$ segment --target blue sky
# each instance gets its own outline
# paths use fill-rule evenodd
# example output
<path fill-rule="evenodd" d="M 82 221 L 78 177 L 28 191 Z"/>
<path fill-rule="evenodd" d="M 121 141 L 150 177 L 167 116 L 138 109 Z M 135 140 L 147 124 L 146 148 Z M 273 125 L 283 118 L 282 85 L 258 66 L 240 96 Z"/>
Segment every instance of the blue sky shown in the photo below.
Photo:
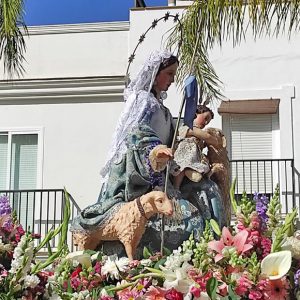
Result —
<path fill-rule="evenodd" d="M 121 21 L 125 21 L 129 19 L 129 9 L 134 6 L 134 0 L 25 0 L 25 22 L 27 26 L 38 25 L 65 24 L 98 22 Z M 144 0 L 147 6 L 158 6 L 167 5 L 168 0 Z"/>

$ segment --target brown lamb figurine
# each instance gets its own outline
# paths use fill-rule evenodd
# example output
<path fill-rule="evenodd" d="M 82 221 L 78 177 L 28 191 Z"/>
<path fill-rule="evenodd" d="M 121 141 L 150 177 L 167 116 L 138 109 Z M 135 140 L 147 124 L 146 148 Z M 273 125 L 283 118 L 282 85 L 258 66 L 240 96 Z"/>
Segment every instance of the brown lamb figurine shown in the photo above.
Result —
<path fill-rule="evenodd" d="M 160 191 L 152 191 L 132 201 L 124 203 L 116 213 L 106 221 L 104 225 L 92 231 L 85 233 L 77 232 L 73 232 L 73 238 L 74 244 L 78 246 L 79 250 L 89 249 L 94 250 L 101 241 L 112 241 L 119 240 L 124 245 L 126 253 L 129 259 L 133 261 L 136 249 L 145 231 L 145 227 L 147 220 L 155 214 L 160 213 L 169 216 L 173 215 L 173 209 L 172 202 L 166 195 L 166 194 Z"/>
<path fill-rule="evenodd" d="M 208 133 L 217 138 L 219 146 L 215 147 L 211 145 L 207 145 L 208 149 L 207 155 L 211 168 L 211 169 L 208 175 L 210 179 L 214 181 L 219 186 L 225 211 L 225 220 L 227 225 L 230 225 L 231 215 L 230 187 L 230 182 L 229 178 L 230 174 L 229 167 L 229 161 L 226 146 L 226 139 L 223 133 L 220 129 L 210 127 L 205 129 Z"/>

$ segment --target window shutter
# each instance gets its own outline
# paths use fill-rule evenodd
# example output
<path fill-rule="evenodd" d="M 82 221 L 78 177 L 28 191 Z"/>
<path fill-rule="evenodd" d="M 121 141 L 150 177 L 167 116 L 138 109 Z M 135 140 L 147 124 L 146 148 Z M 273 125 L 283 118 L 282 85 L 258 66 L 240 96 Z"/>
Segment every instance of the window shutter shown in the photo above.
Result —
<path fill-rule="evenodd" d="M 253 159 L 268 159 L 272 158 L 272 115 L 232 115 L 229 126 L 231 127 L 231 156 L 233 160 L 242 159 L 240 160 Z"/>
<path fill-rule="evenodd" d="M 4 133 L 0 133 L 0 189 L 2 190 L 6 189 L 7 171 L 7 163 L 8 145 L 8 135 Z"/>
<path fill-rule="evenodd" d="M 11 169 L 10 188 L 15 190 L 30 189 L 36 189 L 37 173 L 37 164 L 38 142 L 38 134 L 16 134 L 12 136 L 11 165 Z M 28 224 L 32 224 L 33 208 L 33 193 L 27 194 L 22 194 L 22 198 L 14 199 L 14 207 L 16 211 L 21 224 L 26 228 Z"/>
<path fill-rule="evenodd" d="M 256 162 L 247 162 L 247 160 L 267 160 L 273 158 L 273 142 L 272 138 L 273 134 L 273 130 L 278 128 L 278 115 L 266 114 L 231 114 L 225 119 L 224 126 L 226 127 L 225 132 L 229 133 L 230 144 L 229 153 L 229 157 L 233 160 L 243 160 L 243 162 L 232 163 L 232 179 L 237 178 L 237 190 L 240 195 L 244 191 L 251 193 L 255 192 L 268 193 L 272 192 L 274 184 L 272 181 L 272 162 L 266 162 L 262 161 Z"/>

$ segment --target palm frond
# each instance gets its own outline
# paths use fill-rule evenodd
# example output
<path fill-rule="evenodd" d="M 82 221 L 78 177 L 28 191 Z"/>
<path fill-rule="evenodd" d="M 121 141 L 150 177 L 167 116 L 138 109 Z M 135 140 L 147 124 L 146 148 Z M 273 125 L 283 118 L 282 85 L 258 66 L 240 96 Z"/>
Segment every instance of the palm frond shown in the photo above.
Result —
<path fill-rule="evenodd" d="M 183 34 L 178 26 L 175 26 L 168 39 L 168 44 L 173 46 L 178 43 L 182 43 L 179 55 L 180 65 L 178 73 L 178 80 L 180 81 L 189 75 L 191 59 L 194 50 L 193 48 L 198 35 L 201 34 L 201 41 L 197 46 L 195 65 L 192 69 L 202 87 L 205 95 L 220 99 L 222 95 L 220 90 L 221 86 L 221 82 L 212 65 L 209 61 L 208 51 L 216 45 L 222 46 L 223 42 L 231 39 L 234 47 L 246 38 L 246 33 L 251 29 L 254 40 L 261 37 L 274 35 L 276 37 L 280 34 L 287 34 L 289 37 L 293 31 L 299 31 L 300 15 L 300 0 L 250 0 L 246 1 L 242 0 L 195 0 L 193 4 L 187 9 L 181 21 Z"/>
<path fill-rule="evenodd" d="M 27 34 L 27 29 L 24 23 L 23 16 L 23 0 L 1 0 L 0 3 L 0 60 L 3 60 L 5 73 L 10 77 L 11 77 L 15 74 L 20 77 L 24 72 L 23 63 L 25 59 L 24 54 L 26 47 L 24 38 L 23 33 Z"/>

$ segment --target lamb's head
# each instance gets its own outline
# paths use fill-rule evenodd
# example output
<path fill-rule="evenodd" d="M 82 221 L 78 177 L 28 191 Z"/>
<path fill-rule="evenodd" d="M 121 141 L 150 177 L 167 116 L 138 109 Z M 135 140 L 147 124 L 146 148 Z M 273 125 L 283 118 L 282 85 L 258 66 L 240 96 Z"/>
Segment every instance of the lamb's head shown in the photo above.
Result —
<path fill-rule="evenodd" d="M 223 133 L 221 129 L 209 127 L 204 130 L 206 131 L 211 135 L 217 138 L 218 144 L 218 149 L 225 148 L 226 148 L 227 142 L 226 143 L 226 138 Z"/>
<path fill-rule="evenodd" d="M 167 196 L 164 192 L 158 191 L 153 191 L 144 195 L 143 198 L 147 199 L 147 201 L 152 207 L 152 211 L 155 213 L 159 213 L 170 216 L 173 214 L 173 207 L 172 202 Z"/>

